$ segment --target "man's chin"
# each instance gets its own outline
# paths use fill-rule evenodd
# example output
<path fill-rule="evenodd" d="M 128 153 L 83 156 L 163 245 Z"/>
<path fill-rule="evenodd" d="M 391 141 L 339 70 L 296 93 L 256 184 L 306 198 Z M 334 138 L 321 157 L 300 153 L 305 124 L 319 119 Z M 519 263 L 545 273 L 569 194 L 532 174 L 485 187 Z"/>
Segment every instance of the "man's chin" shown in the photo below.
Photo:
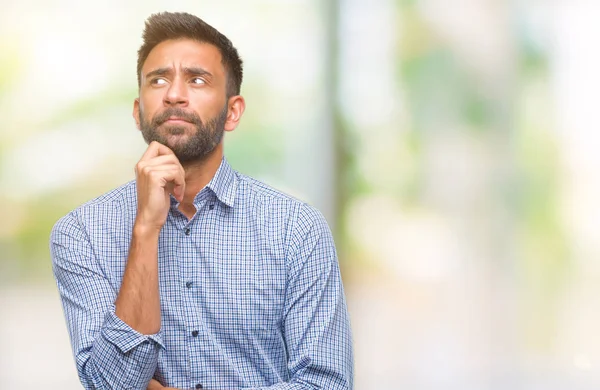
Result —
<path fill-rule="evenodd" d="M 166 131 L 160 136 L 163 140 L 165 145 L 171 148 L 175 147 L 180 146 L 188 142 L 190 137 L 188 133 L 184 132 L 172 131 Z"/>
<path fill-rule="evenodd" d="M 192 124 L 187 122 L 179 121 L 175 123 L 171 123 L 170 120 L 159 125 L 156 130 L 160 133 L 164 135 L 182 135 L 190 132 L 190 130 L 195 126 Z"/>
<path fill-rule="evenodd" d="M 172 134 L 168 134 L 164 136 L 164 138 L 167 145 L 167 146 L 172 145 L 179 145 L 183 144 L 187 142 L 189 138 L 189 136 L 185 134 L 178 134 L 176 135 Z"/>

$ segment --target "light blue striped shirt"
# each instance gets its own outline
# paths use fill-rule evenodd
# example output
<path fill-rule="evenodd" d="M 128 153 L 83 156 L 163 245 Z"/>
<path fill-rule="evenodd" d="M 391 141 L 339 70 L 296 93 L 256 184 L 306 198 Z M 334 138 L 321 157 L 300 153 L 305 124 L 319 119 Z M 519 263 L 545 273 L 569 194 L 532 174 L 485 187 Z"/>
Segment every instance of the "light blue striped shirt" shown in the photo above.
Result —
<path fill-rule="evenodd" d="M 336 252 L 330 230 L 322 214 L 312 207 L 235 171 L 223 160 L 215 176 L 193 201 L 197 211 L 191 221 L 179 212 L 174 198 L 158 244 L 159 278 L 162 324 L 159 333 L 147 336 L 136 332 L 115 315 L 114 306 L 126 265 L 137 205 L 135 180 L 81 206 L 58 221 L 52 231 L 50 243 L 54 273 L 61 298 L 79 376 L 85 389 L 144 389 L 153 376 L 164 385 L 182 389 L 351 389 L 353 385 L 353 357 L 350 326 Z"/>

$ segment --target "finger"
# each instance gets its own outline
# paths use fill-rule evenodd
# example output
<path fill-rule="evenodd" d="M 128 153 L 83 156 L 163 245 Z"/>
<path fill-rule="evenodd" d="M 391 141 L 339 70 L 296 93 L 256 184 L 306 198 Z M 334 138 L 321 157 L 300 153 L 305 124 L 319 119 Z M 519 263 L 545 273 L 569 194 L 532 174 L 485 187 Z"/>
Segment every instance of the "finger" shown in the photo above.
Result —
<path fill-rule="evenodd" d="M 182 168 L 179 164 L 171 163 L 166 163 L 168 164 L 152 165 L 144 165 L 139 168 L 139 172 L 140 172 L 144 175 L 149 176 L 152 172 L 156 171 L 160 171 L 179 170 L 182 172 L 184 172 Z"/>
<path fill-rule="evenodd" d="M 147 149 L 142 156 L 140 161 L 144 161 L 154 157 L 170 154 L 175 154 L 172 150 L 166 146 L 156 141 L 152 141 L 149 145 Z"/>
<path fill-rule="evenodd" d="M 185 189 L 185 171 L 181 165 L 177 163 L 171 163 L 167 164 L 153 166 L 145 166 L 139 169 L 144 176 L 150 176 L 158 174 L 158 177 L 154 178 L 163 178 L 158 172 L 166 172 L 169 176 L 168 180 L 173 181 L 174 186 L 173 189 L 173 195 L 180 201 L 182 201 Z M 174 175 L 172 179 L 170 178 Z"/>
<path fill-rule="evenodd" d="M 174 164 L 181 166 L 180 162 L 174 154 L 169 154 L 167 155 L 163 155 L 155 157 L 145 160 L 141 160 L 138 164 L 138 169 L 142 169 L 146 167 L 150 167 L 163 165 Z"/>
<path fill-rule="evenodd" d="M 140 164 L 137 168 L 138 175 L 141 174 L 144 176 L 148 176 L 154 171 L 167 171 L 173 169 L 179 169 L 182 173 L 186 171 L 184 171 L 182 166 L 178 164 L 172 163 L 166 163 L 168 164 L 152 165 L 146 165 Z"/>
<path fill-rule="evenodd" d="M 180 166 L 172 165 L 170 166 L 154 167 L 149 170 L 147 174 L 155 180 L 160 180 L 163 188 L 173 195 L 180 203 L 183 199 L 185 188 L 185 177 L 183 169 Z"/>
<path fill-rule="evenodd" d="M 178 202 L 182 202 L 183 201 L 184 193 L 184 187 L 180 185 L 176 185 L 174 181 L 169 181 L 165 186 L 165 190 L 176 198 Z"/>
<path fill-rule="evenodd" d="M 147 175 L 150 179 L 150 182 L 156 183 L 160 184 L 161 187 L 165 187 L 168 182 L 173 182 L 174 185 L 184 186 L 184 181 L 179 168 L 174 165 L 170 167 L 155 167 L 148 171 Z"/>
<path fill-rule="evenodd" d="M 178 174 L 175 176 L 175 180 L 173 180 L 174 183 L 173 194 L 178 201 L 182 202 L 184 197 L 185 191 L 185 173 L 182 167 L 180 166 L 178 170 Z"/>
<path fill-rule="evenodd" d="M 161 179 L 159 172 L 175 171 L 180 172 L 184 176 L 184 170 L 180 165 L 172 163 L 159 165 L 155 166 L 149 165 L 143 165 L 139 162 L 136 171 L 136 177 L 139 181 L 143 178 L 157 179 Z"/>

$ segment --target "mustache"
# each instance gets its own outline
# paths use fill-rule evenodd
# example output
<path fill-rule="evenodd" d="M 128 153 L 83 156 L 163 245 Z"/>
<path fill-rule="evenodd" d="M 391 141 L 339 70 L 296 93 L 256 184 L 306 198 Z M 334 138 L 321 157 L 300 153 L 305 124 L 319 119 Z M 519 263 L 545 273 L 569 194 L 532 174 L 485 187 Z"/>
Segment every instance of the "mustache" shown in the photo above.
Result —
<path fill-rule="evenodd" d="M 192 112 L 187 112 L 180 108 L 176 107 L 172 107 L 166 109 L 162 112 L 154 116 L 152 120 L 152 125 L 156 126 L 160 125 L 167 121 L 171 117 L 177 117 L 196 125 L 203 125 L 201 118 L 196 114 Z"/>

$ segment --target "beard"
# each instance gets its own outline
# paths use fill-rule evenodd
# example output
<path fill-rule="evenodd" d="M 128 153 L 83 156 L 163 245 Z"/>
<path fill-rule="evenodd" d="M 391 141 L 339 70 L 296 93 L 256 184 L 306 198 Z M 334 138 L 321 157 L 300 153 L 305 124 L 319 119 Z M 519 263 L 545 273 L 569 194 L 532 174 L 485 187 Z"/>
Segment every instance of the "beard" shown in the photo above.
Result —
<path fill-rule="evenodd" d="M 168 108 L 154 116 L 150 121 L 146 121 L 142 110 L 140 107 L 140 127 L 143 137 L 147 144 L 156 141 L 170 148 L 182 164 L 203 160 L 211 153 L 222 140 L 224 133 L 224 126 L 227 116 L 227 104 L 218 116 L 209 120 L 204 124 L 201 119 L 196 113 L 184 111 L 183 109 L 176 107 L 172 107 Z M 169 126 L 161 131 L 158 129 L 172 116 L 180 118 L 192 124 L 195 130 L 187 139 L 168 141 L 175 136 L 181 136 L 185 134 L 188 126 Z"/>

